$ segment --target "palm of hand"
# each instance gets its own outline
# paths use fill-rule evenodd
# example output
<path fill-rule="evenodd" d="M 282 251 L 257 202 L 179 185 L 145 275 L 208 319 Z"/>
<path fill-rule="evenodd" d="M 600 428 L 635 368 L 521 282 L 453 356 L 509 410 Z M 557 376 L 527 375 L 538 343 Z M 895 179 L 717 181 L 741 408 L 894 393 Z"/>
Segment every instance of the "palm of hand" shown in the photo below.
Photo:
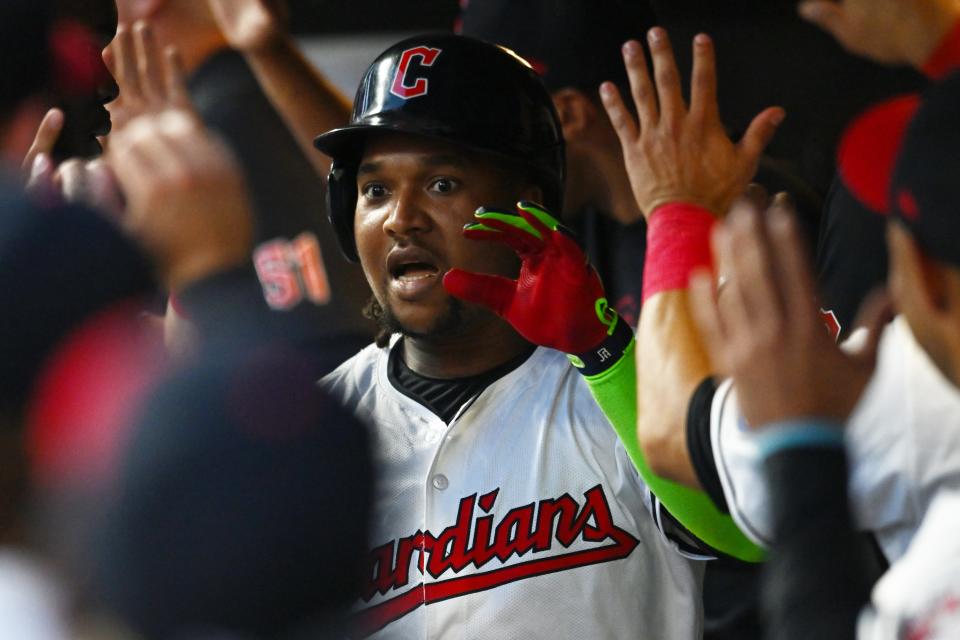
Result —
<path fill-rule="evenodd" d="M 210 7 L 220 28 L 231 47 L 244 51 L 257 50 L 269 44 L 280 32 L 277 16 L 277 6 L 267 6 L 265 0 L 209 0 Z"/>

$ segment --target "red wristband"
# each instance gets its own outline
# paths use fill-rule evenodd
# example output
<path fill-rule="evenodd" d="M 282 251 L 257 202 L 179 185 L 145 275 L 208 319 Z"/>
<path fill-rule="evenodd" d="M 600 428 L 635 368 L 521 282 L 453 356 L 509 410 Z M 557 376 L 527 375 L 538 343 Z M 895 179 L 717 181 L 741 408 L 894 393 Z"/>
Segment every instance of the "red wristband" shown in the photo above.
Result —
<path fill-rule="evenodd" d="M 922 72 L 928 77 L 935 80 L 941 80 L 952 71 L 960 67 L 960 20 L 957 20 L 951 29 L 938 45 L 931 56 L 921 68 Z"/>
<path fill-rule="evenodd" d="M 691 272 L 700 267 L 712 268 L 713 263 L 710 243 L 711 231 L 717 219 L 708 209 L 688 203 L 677 202 L 659 206 L 651 216 L 648 228 L 643 288 L 643 302 L 655 294 L 670 290 L 687 289 Z"/>

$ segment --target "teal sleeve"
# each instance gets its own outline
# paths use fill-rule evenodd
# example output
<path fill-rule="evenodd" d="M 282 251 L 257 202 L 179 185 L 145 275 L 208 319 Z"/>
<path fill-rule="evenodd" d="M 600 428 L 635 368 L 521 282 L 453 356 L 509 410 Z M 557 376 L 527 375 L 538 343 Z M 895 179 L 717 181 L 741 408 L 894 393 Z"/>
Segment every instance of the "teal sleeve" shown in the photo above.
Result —
<path fill-rule="evenodd" d="M 728 514 L 721 513 L 706 494 L 653 474 L 644 457 L 637 433 L 637 413 L 635 357 L 635 340 L 631 342 L 621 357 L 611 366 L 601 373 L 585 377 L 594 398 L 614 428 L 642 479 L 674 518 L 702 541 L 719 552 L 747 562 L 759 562 L 765 560 L 765 552 L 742 533 Z"/>

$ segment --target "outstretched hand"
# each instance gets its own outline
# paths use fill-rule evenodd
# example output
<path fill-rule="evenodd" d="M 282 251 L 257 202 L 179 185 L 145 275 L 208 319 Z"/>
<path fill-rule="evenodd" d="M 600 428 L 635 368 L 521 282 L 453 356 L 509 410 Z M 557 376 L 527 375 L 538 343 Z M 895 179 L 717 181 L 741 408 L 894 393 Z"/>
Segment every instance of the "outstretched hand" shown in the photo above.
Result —
<path fill-rule="evenodd" d="M 715 369 L 732 375 L 743 415 L 752 428 L 789 419 L 820 418 L 846 421 L 874 370 L 880 332 L 889 314 L 885 296 L 875 296 L 864 305 L 858 323 L 870 330 L 864 347 L 857 353 L 844 352 L 834 341 L 820 319 L 815 301 L 815 285 L 790 204 L 780 195 L 765 216 L 755 204 L 743 200 L 734 209 L 727 221 L 714 231 L 714 252 L 726 277 L 722 299 L 718 299 L 712 274 L 703 271 L 693 276 L 690 287 L 691 310 Z"/>
<path fill-rule="evenodd" d="M 852 53 L 886 64 L 908 64 L 921 69 L 940 42 L 960 16 L 960 8 L 954 0 L 823 0 L 806 0 L 797 7 L 800 15 L 829 33 L 844 47 Z"/>
<path fill-rule="evenodd" d="M 282 0 L 208 0 L 212 12 L 224 36 L 232 48 L 246 52 L 256 51 L 267 47 L 283 35 L 282 21 L 286 13 L 286 3 Z"/>
<path fill-rule="evenodd" d="M 111 115 L 117 117 L 107 150 L 107 160 L 126 197 L 127 209 L 121 224 L 152 256 L 168 289 L 175 291 L 200 278 L 247 263 L 252 246 L 252 218 L 248 192 L 240 169 L 228 147 L 205 127 L 189 102 L 182 65 L 175 49 L 168 48 L 162 56 L 148 25 L 138 22 L 132 34 L 126 29 L 119 31 L 108 56 L 120 86 L 120 99 L 111 105 Z"/>
<path fill-rule="evenodd" d="M 170 110 L 193 112 L 188 96 L 183 65 L 178 53 L 172 46 L 161 51 L 149 24 L 141 21 L 135 24 L 132 30 L 121 24 L 114 39 L 104 52 L 104 58 L 119 87 L 119 97 L 107 105 L 111 117 L 113 132 L 118 132 L 139 116 Z"/>
<path fill-rule="evenodd" d="M 127 197 L 128 209 L 122 225 L 153 257 L 168 288 L 175 291 L 200 278 L 247 263 L 252 246 L 252 217 L 247 190 L 237 163 L 225 144 L 204 128 L 200 122 L 183 111 L 170 110 L 139 117 L 119 133 L 110 148 L 108 159 Z"/>
<path fill-rule="evenodd" d="M 475 215 L 479 223 L 466 226 L 464 233 L 466 237 L 475 240 L 501 243 L 513 249 L 522 260 L 518 280 L 512 280 L 501 276 L 468 272 L 453 268 L 444 276 L 443 285 L 450 294 L 467 301 L 487 307 L 506 320 L 528 341 L 570 354 L 584 353 L 600 344 L 613 330 L 618 319 L 614 311 L 609 309 L 599 277 L 575 242 L 559 230 L 557 222 L 541 208 L 529 202 L 519 202 L 517 208 L 520 216 L 481 209 Z"/>
<path fill-rule="evenodd" d="M 714 49 L 711 39 L 703 33 L 695 37 L 693 48 L 694 57 L 690 106 L 685 104 L 681 89 L 680 77 L 666 31 L 656 27 L 648 33 L 654 71 L 654 81 L 650 79 L 641 43 L 629 40 L 622 48 L 637 117 L 631 115 L 614 83 L 606 82 L 600 88 L 602 101 L 621 144 L 631 185 L 639 206 L 648 219 L 659 206 L 672 202 L 685 202 L 701 206 L 720 216 L 724 216 L 734 201 L 744 190 L 756 171 L 758 159 L 785 115 L 781 108 L 768 108 L 753 120 L 742 140 L 737 145 L 729 139 L 721 122 L 718 108 Z"/>

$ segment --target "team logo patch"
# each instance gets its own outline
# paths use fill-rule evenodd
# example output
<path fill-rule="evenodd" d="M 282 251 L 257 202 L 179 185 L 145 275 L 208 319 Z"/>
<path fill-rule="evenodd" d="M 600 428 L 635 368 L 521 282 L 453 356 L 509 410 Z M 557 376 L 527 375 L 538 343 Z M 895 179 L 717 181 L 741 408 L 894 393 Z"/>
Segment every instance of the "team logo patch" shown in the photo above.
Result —
<path fill-rule="evenodd" d="M 825 326 L 828 333 L 836 342 L 839 338 L 842 328 L 836 315 L 832 310 L 826 310 L 821 308 L 819 311 L 820 317 Z"/>
<path fill-rule="evenodd" d="M 411 72 L 411 66 L 415 60 L 419 58 L 419 66 L 428 67 L 433 65 L 442 50 L 438 48 L 431 48 L 423 46 L 418 46 L 403 51 L 391 86 L 390 93 L 404 100 L 426 95 L 429 89 L 429 82 L 427 78 L 414 76 Z"/>
<path fill-rule="evenodd" d="M 421 606 L 490 589 L 528 578 L 626 558 L 640 542 L 631 534 L 615 525 L 602 486 L 598 485 L 583 493 L 583 505 L 568 494 L 514 508 L 496 523 L 490 513 L 497 499 L 499 488 L 479 496 L 475 493 L 460 500 L 456 521 L 438 534 L 426 531 L 386 543 L 371 550 L 368 557 L 368 579 L 362 598 L 368 603 L 375 595 L 399 594 L 359 613 L 358 621 L 360 634 L 369 635 Z M 549 553 L 557 543 L 566 550 L 579 541 L 591 546 L 564 553 Z M 414 565 L 424 581 L 410 586 L 411 569 Z M 528 560 L 506 564 L 513 557 L 522 558 L 529 554 Z"/>

